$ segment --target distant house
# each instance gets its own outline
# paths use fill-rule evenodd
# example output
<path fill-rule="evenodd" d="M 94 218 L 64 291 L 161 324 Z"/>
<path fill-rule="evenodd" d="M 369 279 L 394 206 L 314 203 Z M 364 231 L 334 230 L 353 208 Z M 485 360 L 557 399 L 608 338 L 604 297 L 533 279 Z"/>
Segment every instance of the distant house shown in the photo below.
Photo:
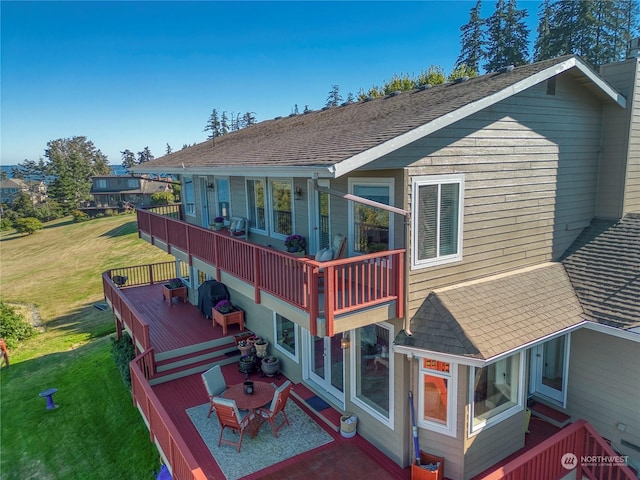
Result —
<path fill-rule="evenodd" d="M 270 341 L 287 377 L 306 386 L 338 410 L 358 414 L 358 432 L 398 465 L 409 465 L 414 455 L 408 392 L 414 392 L 418 440 L 429 452 L 445 458 L 444 477 L 469 480 L 524 446 L 529 404 L 543 405 L 577 424 L 584 419 L 598 430 L 588 441 L 602 446 L 604 437 L 632 462 L 640 462 L 640 315 L 639 306 L 640 258 L 640 62 L 635 58 L 602 67 L 599 75 L 577 56 L 566 56 L 464 80 L 260 123 L 134 167 L 137 172 L 178 174 L 184 199 L 180 219 L 138 210 L 139 236 L 176 257 L 176 273 L 189 285 L 189 301 L 198 304 L 198 287 L 209 278 L 225 283 L 234 302 L 243 309 L 247 328 Z M 535 463 L 532 478 L 556 478 L 562 452 L 558 446 L 553 456 Z M 216 215 L 245 224 L 243 240 L 209 228 Z M 135 315 L 122 315 L 124 302 L 112 298 L 118 331 L 150 328 L 146 323 L 128 324 Z M 284 240 L 293 233 L 306 237 L 308 257 L 296 257 L 285 251 Z M 146 352 L 145 365 L 152 365 L 153 345 L 148 333 L 136 337 L 139 353 Z M 145 369 L 148 390 L 165 380 L 151 367 Z M 140 386 L 134 398 L 149 425 L 148 406 Z M 336 238 L 347 237 L 344 254 L 335 259 Z M 326 264 L 314 255 L 331 251 Z M 109 295 L 120 290 L 105 282 Z"/>
<path fill-rule="evenodd" d="M 140 208 L 152 206 L 152 194 L 160 192 L 170 192 L 172 188 L 172 178 L 151 179 L 143 177 L 104 175 L 91 177 L 92 185 L 90 193 L 94 200 L 78 208 L 91 215 L 109 210 L 124 211 L 133 208 Z"/>
<path fill-rule="evenodd" d="M 47 187 L 43 181 L 28 181 L 17 178 L 8 178 L 0 180 L 0 203 L 5 203 L 10 205 L 19 193 L 23 192 L 29 194 L 34 205 L 38 203 L 42 203 L 46 198 Z"/>

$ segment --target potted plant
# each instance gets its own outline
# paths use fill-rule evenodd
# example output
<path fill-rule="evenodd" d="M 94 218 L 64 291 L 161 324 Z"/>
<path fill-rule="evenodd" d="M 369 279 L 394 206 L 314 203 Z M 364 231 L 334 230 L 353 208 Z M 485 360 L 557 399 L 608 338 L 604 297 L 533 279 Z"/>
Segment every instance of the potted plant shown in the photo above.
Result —
<path fill-rule="evenodd" d="M 213 224 L 214 230 L 219 230 L 223 228 L 224 226 L 224 218 L 220 216 L 214 218 L 214 222 Z"/>
<path fill-rule="evenodd" d="M 288 252 L 293 253 L 304 252 L 306 248 L 306 241 L 304 237 L 298 234 L 293 234 L 286 237 L 285 242 L 284 242 Z"/>
<path fill-rule="evenodd" d="M 266 356 L 267 354 L 267 350 L 268 342 L 261 338 L 253 344 L 256 350 L 256 355 L 261 358 Z"/>
<path fill-rule="evenodd" d="M 223 331 L 223 335 L 227 335 L 227 330 L 229 325 L 238 324 L 241 331 L 244 331 L 244 311 L 234 306 L 230 301 L 225 299 L 218 302 L 212 309 L 213 326 L 219 325 L 222 326 Z"/>
<path fill-rule="evenodd" d="M 238 342 L 238 348 L 241 352 L 241 356 L 245 356 L 250 354 L 252 349 L 252 347 L 246 340 L 242 340 Z"/>
<path fill-rule="evenodd" d="M 250 353 L 249 355 L 245 355 L 240 358 L 239 363 L 239 371 L 247 376 L 251 372 L 255 369 L 256 363 L 256 357 Z"/>
<path fill-rule="evenodd" d="M 276 374 L 279 370 L 280 362 L 278 358 L 274 356 L 266 356 L 262 361 L 261 368 L 264 374 L 268 376 L 272 376 Z"/>
<path fill-rule="evenodd" d="M 166 299 L 172 306 L 174 297 L 178 298 L 182 297 L 185 304 L 187 300 L 187 288 L 180 278 L 175 278 L 170 280 L 165 284 L 162 285 L 163 301 Z"/>

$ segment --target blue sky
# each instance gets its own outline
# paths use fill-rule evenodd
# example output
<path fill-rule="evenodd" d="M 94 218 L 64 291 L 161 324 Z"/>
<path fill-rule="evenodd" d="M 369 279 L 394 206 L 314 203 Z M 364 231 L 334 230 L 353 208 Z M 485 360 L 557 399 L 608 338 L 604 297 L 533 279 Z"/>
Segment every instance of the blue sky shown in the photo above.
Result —
<path fill-rule="evenodd" d="M 204 127 L 212 109 L 231 112 L 255 112 L 258 121 L 289 115 L 295 107 L 317 109 L 323 107 L 332 85 L 337 84 L 343 97 L 391 78 L 394 73 L 417 74 L 433 65 L 440 66 L 449 74 L 460 52 L 460 26 L 466 23 L 475 1 L 436 0 L 417 2 L 171 2 L 1 2 L 1 164 L 6 165 L 42 158 L 48 140 L 84 135 L 115 164 L 121 164 L 121 151 L 127 149 L 137 152 L 148 146 L 156 157 L 163 155 L 168 142 L 174 150 L 206 139 Z M 539 1 L 518 1 L 518 7 L 529 10 L 530 39 L 534 41 Z M 491 13 L 496 2 L 484 0 L 483 17 Z"/>

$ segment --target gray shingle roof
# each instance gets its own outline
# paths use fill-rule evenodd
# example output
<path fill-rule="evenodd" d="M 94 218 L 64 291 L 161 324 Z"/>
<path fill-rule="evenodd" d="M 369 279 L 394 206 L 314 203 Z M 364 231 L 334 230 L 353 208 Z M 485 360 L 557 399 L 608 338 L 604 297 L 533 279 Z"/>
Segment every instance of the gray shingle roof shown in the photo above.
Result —
<path fill-rule="evenodd" d="M 398 336 L 395 342 L 408 346 L 444 353 L 486 360 L 541 339 L 582 322 L 583 311 L 561 263 L 547 263 L 541 265 L 433 291 L 427 298 L 412 320 L 411 325 L 412 336 Z"/>
<path fill-rule="evenodd" d="M 588 319 L 599 323 L 624 329 L 640 327 L 640 213 L 632 213 L 617 221 L 594 220 L 582 233 L 568 250 L 562 261 Z"/>
<path fill-rule="evenodd" d="M 499 92 L 508 92 L 516 84 L 554 66 L 558 66 L 574 56 L 566 56 L 518 67 L 507 73 L 493 73 L 470 79 L 465 82 L 440 85 L 424 90 L 414 90 L 395 95 L 274 120 L 263 121 L 257 124 L 217 138 L 214 142 L 210 140 L 156 159 L 133 169 L 137 170 L 156 171 L 184 168 L 275 166 L 282 167 L 326 167 L 334 165 L 447 115 Z"/>

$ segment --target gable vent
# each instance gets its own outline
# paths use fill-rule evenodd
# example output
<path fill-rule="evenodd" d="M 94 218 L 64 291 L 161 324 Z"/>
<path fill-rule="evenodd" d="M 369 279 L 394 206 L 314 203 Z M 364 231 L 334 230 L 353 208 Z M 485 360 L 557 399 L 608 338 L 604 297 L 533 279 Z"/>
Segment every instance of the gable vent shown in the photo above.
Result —
<path fill-rule="evenodd" d="M 547 95 L 555 95 L 556 93 L 556 78 L 555 76 L 547 80 L 547 92 L 546 90 Z"/>

